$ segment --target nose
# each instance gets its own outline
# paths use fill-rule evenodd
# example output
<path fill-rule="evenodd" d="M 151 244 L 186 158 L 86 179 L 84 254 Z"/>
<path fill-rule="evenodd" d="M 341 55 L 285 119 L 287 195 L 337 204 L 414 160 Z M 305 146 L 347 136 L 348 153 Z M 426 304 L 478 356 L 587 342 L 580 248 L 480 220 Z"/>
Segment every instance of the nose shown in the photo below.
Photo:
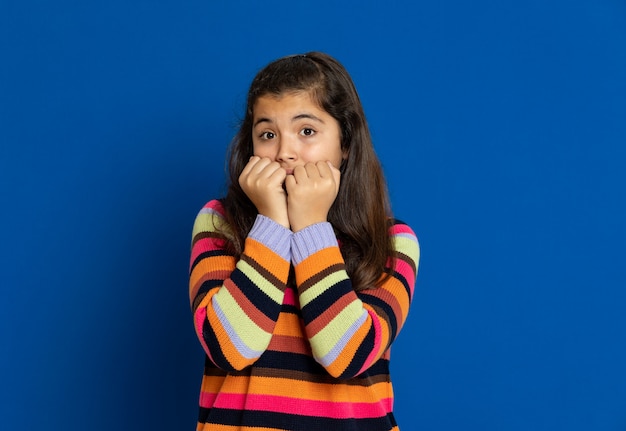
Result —
<path fill-rule="evenodd" d="M 294 138 L 287 136 L 282 136 L 279 141 L 278 150 L 276 158 L 280 162 L 292 162 L 297 160 L 297 156 L 296 143 Z"/>

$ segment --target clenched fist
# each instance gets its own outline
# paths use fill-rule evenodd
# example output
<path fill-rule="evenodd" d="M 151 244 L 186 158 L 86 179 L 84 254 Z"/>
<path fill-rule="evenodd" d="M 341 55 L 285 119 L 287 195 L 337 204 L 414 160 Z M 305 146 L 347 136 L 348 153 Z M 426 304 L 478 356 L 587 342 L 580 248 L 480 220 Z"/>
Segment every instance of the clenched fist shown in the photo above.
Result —
<path fill-rule="evenodd" d="M 288 219 L 292 231 L 296 232 L 313 224 L 327 221 L 328 213 L 338 193 L 340 181 L 340 171 L 327 161 L 320 161 L 315 163 L 307 163 L 303 166 L 299 166 L 294 169 L 293 174 L 286 177 L 285 184 L 287 195 Z"/>
<path fill-rule="evenodd" d="M 257 156 L 253 156 L 243 170 L 239 178 L 239 183 L 245 193 L 255 206 L 260 214 L 270 218 L 289 229 L 290 225 L 287 209 L 287 199 L 283 184 L 287 175 L 285 169 L 282 168 L 278 162 L 273 162 L 268 158 L 261 158 Z"/>

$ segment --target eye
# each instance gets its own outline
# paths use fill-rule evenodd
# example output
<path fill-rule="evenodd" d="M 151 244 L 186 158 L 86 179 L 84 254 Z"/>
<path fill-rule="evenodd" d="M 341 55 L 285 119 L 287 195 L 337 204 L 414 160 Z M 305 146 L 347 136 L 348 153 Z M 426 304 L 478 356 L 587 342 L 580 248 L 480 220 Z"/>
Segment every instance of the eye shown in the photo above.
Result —
<path fill-rule="evenodd" d="M 305 128 L 301 130 L 300 134 L 304 136 L 313 136 L 316 132 L 316 131 L 310 128 Z"/>
<path fill-rule="evenodd" d="M 262 139 L 266 140 L 270 140 L 274 138 L 275 136 L 275 134 L 273 132 L 267 131 L 262 133 L 258 136 Z"/>

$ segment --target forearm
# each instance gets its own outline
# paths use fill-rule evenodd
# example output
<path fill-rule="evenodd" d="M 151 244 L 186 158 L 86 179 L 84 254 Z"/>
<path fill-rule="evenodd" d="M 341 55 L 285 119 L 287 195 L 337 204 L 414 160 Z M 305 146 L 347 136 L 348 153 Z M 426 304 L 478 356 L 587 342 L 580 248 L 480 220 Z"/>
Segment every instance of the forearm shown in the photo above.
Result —
<path fill-rule="evenodd" d="M 396 260 L 399 271 L 392 271 L 392 276 L 379 288 L 356 293 L 349 278 L 331 226 L 327 224 L 315 225 L 295 234 L 292 239 L 292 255 L 305 327 L 315 358 L 333 376 L 347 378 L 360 374 L 378 360 L 390 346 L 407 316 L 415 279 L 416 257 L 416 242 L 404 244 L 408 254 Z"/>
<path fill-rule="evenodd" d="M 239 260 L 225 254 L 223 240 L 217 240 L 209 234 L 211 225 L 202 219 L 202 213 L 193 230 L 206 233 L 193 243 L 190 277 L 190 295 L 194 316 L 194 324 L 199 339 L 208 355 L 217 366 L 229 370 L 242 369 L 256 361 L 268 346 L 281 306 L 290 265 L 290 231 L 266 218 L 259 216 L 246 241 L 244 250 Z"/>

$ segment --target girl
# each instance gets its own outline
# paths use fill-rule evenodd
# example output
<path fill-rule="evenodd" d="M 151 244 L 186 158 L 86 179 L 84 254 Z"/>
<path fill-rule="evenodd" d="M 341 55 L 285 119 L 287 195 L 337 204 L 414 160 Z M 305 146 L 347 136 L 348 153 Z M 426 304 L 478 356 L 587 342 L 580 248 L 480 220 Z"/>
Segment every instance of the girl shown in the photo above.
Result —
<path fill-rule="evenodd" d="M 190 296 L 196 333 L 206 353 L 197 430 L 383 431 L 398 430 L 393 413 L 393 393 L 389 375 L 390 347 L 406 319 L 417 273 L 419 250 L 414 232 L 405 224 L 391 218 L 382 170 L 374 151 L 359 97 L 345 68 L 327 54 L 314 52 L 275 60 L 258 73 L 249 89 L 246 112 L 240 129 L 232 143 L 229 163 L 230 179 L 226 198 L 207 202 L 194 223 L 190 271 Z"/>

